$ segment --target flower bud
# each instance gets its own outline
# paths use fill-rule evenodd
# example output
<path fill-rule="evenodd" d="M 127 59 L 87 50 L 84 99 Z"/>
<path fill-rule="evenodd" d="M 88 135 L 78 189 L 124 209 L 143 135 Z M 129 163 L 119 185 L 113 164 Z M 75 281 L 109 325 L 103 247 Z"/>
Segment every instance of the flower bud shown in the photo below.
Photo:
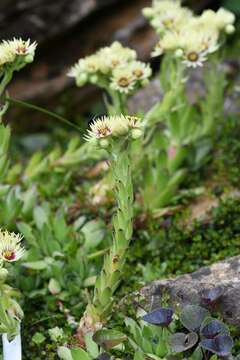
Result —
<path fill-rule="evenodd" d="M 133 129 L 132 128 L 131 135 L 132 139 L 136 139 L 135 140 L 140 138 L 143 134 L 143 131 L 141 129 L 137 128 Z"/>
<path fill-rule="evenodd" d="M 108 139 L 104 138 L 102 139 L 100 139 L 99 142 L 99 146 L 105 149 L 109 147 L 110 144 Z"/>
<path fill-rule="evenodd" d="M 235 31 L 235 29 L 234 25 L 230 24 L 228 24 L 225 28 L 225 32 L 230 35 L 231 33 L 232 35 Z"/>
<path fill-rule="evenodd" d="M 54 327 L 54 328 L 48 330 L 49 335 L 52 341 L 58 342 L 58 341 L 62 340 L 62 339 L 64 335 L 63 329 L 62 329 L 58 327 Z"/>
<path fill-rule="evenodd" d="M 27 63 L 32 63 L 34 59 L 34 55 L 33 54 L 29 54 L 25 56 L 24 61 Z"/>
<path fill-rule="evenodd" d="M 143 15 L 147 18 L 152 17 L 154 13 L 153 9 L 150 7 L 146 7 L 145 8 L 144 7 L 142 11 Z"/>
<path fill-rule="evenodd" d="M 98 81 L 98 76 L 97 75 L 94 75 L 90 76 L 90 82 L 94 84 L 96 84 Z"/>
<path fill-rule="evenodd" d="M 8 275 L 8 270 L 4 268 L 1 268 L 0 271 L 0 282 L 5 282 L 6 279 Z"/>
<path fill-rule="evenodd" d="M 145 79 L 141 81 L 141 85 L 144 86 L 145 86 L 149 84 L 149 80 L 147 79 Z"/>
<path fill-rule="evenodd" d="M 81 75 L 77 77 L 76 81 L 76 85 L 80 87 L 84 85 L 87 81 L 87 74 L 81 74 Z"/>
<path fill-rule="evenodd" d="M 179 50 L 178 48 L 175 52 L 175 56 L 178 58 L 181 58 L 183 55 L 183 50 L 179 48 Z"/>

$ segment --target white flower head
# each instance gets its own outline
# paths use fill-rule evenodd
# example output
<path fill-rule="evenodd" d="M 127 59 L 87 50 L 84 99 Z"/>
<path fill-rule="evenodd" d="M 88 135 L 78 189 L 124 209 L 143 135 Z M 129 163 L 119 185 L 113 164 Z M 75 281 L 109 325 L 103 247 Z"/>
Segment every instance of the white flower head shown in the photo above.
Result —
<path fill-rule="evenodd" d="M 30 55 L 28 54 L 34 55 L 37 45 L 37 43 L 35 42 L 31 43 L 30 39 L 26 40 L 27 41 L 20 39 L 14 38 L 13 40 L 3 41 L 3 44 L 7 47 L 8 47 L 10 51 L 16 55 L 23 56 Z"/>
<path fill-rule="evenodd" d="M 199 66 L 202 66 L 204 62 L 208 60 L 208 55 L 214 52 L 219 49 L 218 40 L 218 35 L 217 31 L 213 28 L 205 29 L 199 30 L 198 27 L 193 26 L 188 28 L 186 26 L 179 34 L 179 47 L 182 51 L 183 62 L 187 67 L 191 67 L 195 68 Z"/>
<path fill-rule="evenodd" d="M 121 93 L 129 94 L 130 93 L 134 90 L 136 83 L 135 78 L 130 68 L 125 66 L 119 66 L 113 71 L 113 75 L 112 77 L 110 86 L 113 90 L 118 91 Z"/>
<path fill-rule="evenodd" d="M 88 141 L 105 138 L 109 136 L 113 133 L 112 124 L 109 117 L 105 116 L 103 117 L 98 119 L 94 121 L 94 122 L 90 124 L 90 128 L 91 129 L 87 130 L 87 134 L 84 138 Z"/>
<path fill-rule="evenodd" d="M 20 234 L 16 234 L 13 232 L 4 231 L 0 230 L 0 258 L 2 261 L 13 262 L 19 260 L 23 255 L 25 251 L 23 246 L 21 245 L 22 237 Z"/>
<path fill-rule="evenodd" d="M 174 31 L 178 31 L 181 27 L 192 15 L 192 14 L 189 9 L 179 8 L 181 9 L 177 9 L 170 11 L 169 11 L 158 16 L 154 19 L 151 22 L 154 28 L 159 32 Z"/>
<path fill-rule="evenodd" d="M 183 63 L 185 65 L 188 67 L 196 68 L 198 67 L 202 67 L 204 62 L 208 61 L 207 60 L 207 57 L 205 53 L 198 53 L 195 51 L 193 52 L 185 53 Z"/>
<path fill-rule="evenodd" d="M 146 64 L 140 61 L 134 61 L 129 64 L 130 70 L 133 76 L 137 81 L 149 79 L 152 73 L 152 72 L 151 68 L 149 64 Z"/>
<path fill-rule="evenodd" d="M 144 12 L 145 16 L 150 19 L 151 25 L 155 28 L 157 32 L 162 33 L 169 31 L 177 31 L 181 26 L 183 24 L 192 16 L 192 12 L 188 9 L 184 7 L 181 7 L 180 1 L 165 0 L 161 1 L 158 0 L 153 2 L 152 8 L 148 8 Z"/>

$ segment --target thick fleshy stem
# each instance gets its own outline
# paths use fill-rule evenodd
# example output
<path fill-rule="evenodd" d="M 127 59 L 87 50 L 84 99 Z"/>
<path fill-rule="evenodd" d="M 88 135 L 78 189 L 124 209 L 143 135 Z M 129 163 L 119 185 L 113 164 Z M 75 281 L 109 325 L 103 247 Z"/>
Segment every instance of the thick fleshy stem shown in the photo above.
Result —
<path fill-rule="evenodd" d="M 85 335 L 90 332 L 92 333 L 103 326 L 109 318 L 114 301 L 113 296 L 122 279 L 124 265 L 127 251 L 132 235 L 133 201 L 133 188 L 131 174 L 131 169 L 129 157 L 129 147 L 128 140 L 125 139 L 124 141 L 114 140 L 111 151 L 111 164 L 113 177 L 114 181 L 115 195 L 117 206 L 117 210 L 113 217 L 113 242 L 109 253 L 105 256 L 104 263 L 101 273 L 97 279 L 92 303 L 88 305 L 80 323 L 78 331 L 80 341 L 83 345 Z"/>

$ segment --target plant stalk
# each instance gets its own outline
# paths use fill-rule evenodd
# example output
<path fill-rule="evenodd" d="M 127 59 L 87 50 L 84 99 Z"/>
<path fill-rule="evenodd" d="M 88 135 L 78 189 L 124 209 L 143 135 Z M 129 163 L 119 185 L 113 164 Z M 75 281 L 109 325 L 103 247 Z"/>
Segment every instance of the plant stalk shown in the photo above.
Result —
<path fill-rule="evenodd" d="M 132 235 L 133 201 L 133 188 L 129 155 L 129 149 L 128 140 L 123 141 L 114 141 L 111 156 L 111 168 L 114 181 L 115 196 L 117 208 L 112 220 L 113 224 L 113 235 L 112 233 L 113 242 L 109 252 L 105 257 L 103 267 L 101 273 L 96 281 L 94 292 L 93 301 L 88 305 L 80 323 L 78 331 L 80 342 L 84 344 L 84 336 L 88 333 L 93 333 L 105 324 L 111 314 L 114 301 L 113 296 L 122 279 L 124 263 L 126 258 L 126 254 Z"/>

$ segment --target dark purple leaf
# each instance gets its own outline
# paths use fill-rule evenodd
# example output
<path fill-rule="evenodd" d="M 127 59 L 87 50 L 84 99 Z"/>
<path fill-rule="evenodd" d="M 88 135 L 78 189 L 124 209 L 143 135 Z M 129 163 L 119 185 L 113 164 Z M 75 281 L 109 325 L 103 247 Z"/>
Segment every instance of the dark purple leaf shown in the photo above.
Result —
<path fill-rule="evenodd" d="M 174 353 L 180 353 L 185 351 L 195 346 L 198 341 L 198 335 L 195 333 L 193 332 L 188 334 L 182 333 L 176 333 L 171 336 L 169 340 L 171 348 Z"/>
<path fill-rule="evenodd" d="M 216 354 L 222 357 L 230 355 L 233 346 L 233 342 L 232 338 L 228 335 L 220 335 L 212 339 L 205 339 L 200 342 L 200 346 L 204 349 Z"/>
<path fill-rule="evenodd" d="M 229 330 L 227 326 L 220 321 L 215 319 L 213 319 L 208 322 L 202 327 L 200 332 L 202 337 L 209 339 L 212 339 L 219 335 L 229 335 Z"/>
<path fill-rule="evenodd" d="M 143 316 L 142 319 L 143 320 L 148 323 L 160 326 L 167 326 L 172 322 L 173 318 L 173 310 L 169 308 L 160 308 Z"/>
<path fill-rule="evenodd" d="M 199 329 L 205 318 L 206 318 L 211 315 L 210 314 L 207 310 L 199 306 L 195 305 L 188 305 L 183 308 L 181 315 L 180 313 L 180 320 L 184 327 L 191 331 L 195 331 Z"/>
<path fill-rule="evenodd" d="M 111 359 L 109 355 L 107 353 L 103 353 L 99 355 L 95 360 L 110 360 Z"/>
<path fill-rule="evenodd" d="M 201 291 L 201 295 L 202 301 L 205 305 L 213 305 L 219 300 L 223 293 L 223 289 L 220 287 L 214 287 L 216 288 L 204 289 Z"/>

